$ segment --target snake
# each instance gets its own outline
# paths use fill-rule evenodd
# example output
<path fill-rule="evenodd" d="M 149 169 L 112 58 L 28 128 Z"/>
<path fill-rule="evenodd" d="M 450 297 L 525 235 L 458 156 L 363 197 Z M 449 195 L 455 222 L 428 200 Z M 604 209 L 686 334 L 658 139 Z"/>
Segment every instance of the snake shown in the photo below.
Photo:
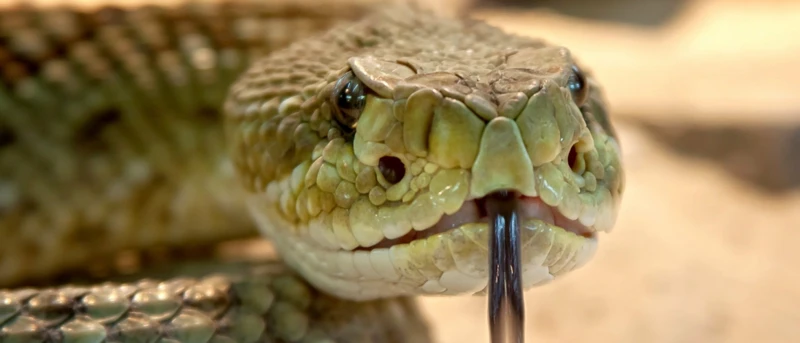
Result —
<path fill-rule="evenodd" d="M 414 304 L 415 297 L 487 294 L 490 224 L 485 199 L 494 192 L 511 190 L 519 204 L 522 288 L 541 286 L 587 264 L 597 251 L 599 234 L 613 230 L 624 188 L 621 152 L 599 81 L 567 48 L 540 39 L 511 33 L 466 15 L 449 15 L 414 4 L 371 4 L 350 0 L 323 5 L 308 1 L 232 0 L 89 8 L 73 6 L 13 6 L 0 10 L 0 288 L 0 342 L 429 342 L 428 325 Z M 246 238 L 269 240 L 279 258 L 241 262 L 201 262 L 200 270 L 172 267 L 158 276 L 80 283 L 59 277 L 110 265 L 121 252 L 206 247 Z"/>

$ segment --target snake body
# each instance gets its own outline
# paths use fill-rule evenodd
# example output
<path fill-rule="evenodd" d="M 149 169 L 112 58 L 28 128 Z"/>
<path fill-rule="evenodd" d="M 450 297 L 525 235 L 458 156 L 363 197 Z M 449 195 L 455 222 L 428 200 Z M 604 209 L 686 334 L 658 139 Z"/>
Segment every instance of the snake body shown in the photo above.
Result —
<path fill-rule="evenodd" d="M 512 189 L 523 199 L 523 282 L 527 289 L 586 264 L 597 246 L 597 232 L 611 230 L 624 186 L 619 147 L 596 79 L 578 67 L 568 50 L 536 39 L 509 34 L 481 22 L 442 16 L 411 6 L 365 6 L 358 3 L 319 7 L 312 4 L 245 1 L 87 10 L 64 8 L 17 8 L 0 11 L 0 257 L 0 286 L 13 287 L 101 264 L 121 251 L 200 245 L 261 234 L 271 240 L 283 261 L 217 275 L 159 281 L 9 290 L 0 293 L 0 341 L 116 342 L 121 341 L 297 341 L 328 336 L 346 341 L 391 339 L 423 342 L 425 329 L 406 296 L 424 294 L 465 294 L 486 292 L 488 226 L 480 199 L 493 191 Z M 335 322 L 331 313 L 354 309 L 358 324 Z M 93 313 L 87 299 L 99 299 L 104 308 Z"/>

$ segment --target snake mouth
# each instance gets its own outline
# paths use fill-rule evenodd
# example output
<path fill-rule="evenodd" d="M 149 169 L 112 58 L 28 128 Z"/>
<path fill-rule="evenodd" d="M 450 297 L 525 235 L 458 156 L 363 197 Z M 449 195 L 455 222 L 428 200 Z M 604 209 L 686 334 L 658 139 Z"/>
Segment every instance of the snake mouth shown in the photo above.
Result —
<path fill-rule="evenodd" d="M 420 230 L 413 229 L 401 237 L 390 239 L 385 239 L 370 247 L 355 249 L 358 250 L 371 250 L 381 248 L 387 248 L 401 244 L 407 244 L 419 239 L 423 239 L 458 228 L 466 224 L 477 223 L 484 223 L 488 225 L 490 221 L 485 204 L 487 200 L 483 198 L 469 199 L 463 203 L 459 210 L 451 214 L 444 214 L 437 223 L 428 228 Z M 597 234 L 595 230 L 583 224 L 579 221 L 567 218 L 555 207 L 548 205 L 539 197 L 520 196 L 518 200 L 520 221 L 533 220 L 538 220 L 585 238 L 592 238 Z"/>

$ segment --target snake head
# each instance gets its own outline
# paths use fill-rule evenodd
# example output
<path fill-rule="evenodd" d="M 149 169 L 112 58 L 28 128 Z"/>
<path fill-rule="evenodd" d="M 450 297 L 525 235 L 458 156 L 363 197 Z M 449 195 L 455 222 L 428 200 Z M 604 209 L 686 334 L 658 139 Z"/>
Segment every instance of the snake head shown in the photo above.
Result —
<path fill-rule="evenodd" d="M 443 20 L 402 8 L 379 13 L 360 22 L 299 43 L 260 61 L 234 87 L 226 107 L 235 166 L 251 196 L 251 211 L 265 234 L 272 239 L 283 258 L 318 288 L 341 297 L 363 299 L 411 294 L 460 294 L 485 292 L 487 286 L 489 225 L 482 199 L 497 190 L 513 190 L 521 199 L 523 286 L 529 289 L 586 264 L 596 250 L 598 233 L 612 230 L 624 186 L 618 142 L 606 114 L 601 91 L 593 77 L 578 66 L 568 49 L 509 34 L 485 24 L 469 21 Z"/>

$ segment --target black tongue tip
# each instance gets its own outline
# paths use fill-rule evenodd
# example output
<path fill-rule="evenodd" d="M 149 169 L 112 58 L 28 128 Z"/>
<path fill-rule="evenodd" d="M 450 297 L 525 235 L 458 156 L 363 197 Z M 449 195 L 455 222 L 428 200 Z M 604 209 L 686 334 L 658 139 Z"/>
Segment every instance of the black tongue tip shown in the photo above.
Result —
<path fill-rule="evenodd" d="M 485 202 L 485 208 L 491 223 L 492 234 L 490 235 L 489 250 L 490 255 L 489 268 L 489 316 L 491 343 L 522 343 L 524 339 L 524 301 L 522 293 L 520 222 L 518 214 L 518 195 L 511 191 L 498 191 L 487 196 Z"/>

